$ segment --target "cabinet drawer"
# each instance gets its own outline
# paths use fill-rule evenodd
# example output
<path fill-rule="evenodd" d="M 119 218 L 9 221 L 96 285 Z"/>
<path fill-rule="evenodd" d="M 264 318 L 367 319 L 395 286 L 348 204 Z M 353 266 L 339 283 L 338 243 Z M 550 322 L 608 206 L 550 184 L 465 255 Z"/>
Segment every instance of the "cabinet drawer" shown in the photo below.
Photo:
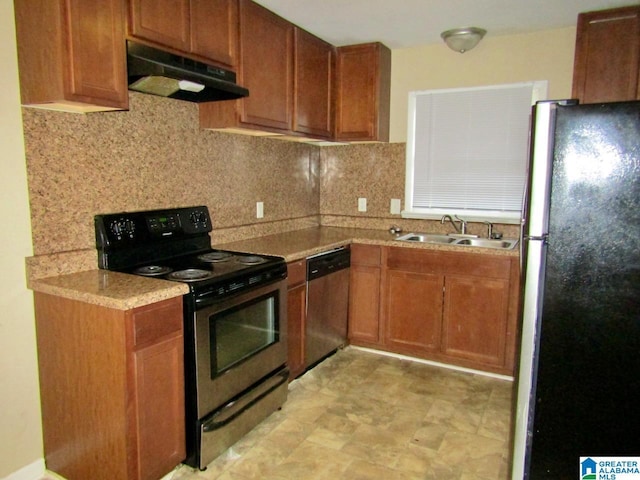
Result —
<path fill-rule="evenodd" d="M 288 288 L 291 288 L 300 284 L 304 283 L 306 280 L 306 260 L 303 259 L 298 261 L 287 263 L 288 277 Z"/>
<path fill-rule="evenodd" d="M 176 298 L 157 303 L 134 310 L 132 314 L 133 326 L 133 340 L 134 346 L 138 346 L 151 343 L 161 338 L 172 334 L 181 332 L 183 327 L 183 320 L 182 303 L 181 298 Z"/>
<path fill-rule="evenodd" d="M 381 254 L 381 250 L 380 246 L 355 244 L 351 246 L 351 263 L 360 265 L 379 266 L 380 264 Z"/>

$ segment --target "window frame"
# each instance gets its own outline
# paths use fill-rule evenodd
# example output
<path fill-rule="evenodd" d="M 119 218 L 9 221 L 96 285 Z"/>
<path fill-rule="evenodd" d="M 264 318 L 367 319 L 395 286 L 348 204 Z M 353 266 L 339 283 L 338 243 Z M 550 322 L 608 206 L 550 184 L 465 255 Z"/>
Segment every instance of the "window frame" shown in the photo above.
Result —
<path fill-rule="evenodd" d="M 532 90 L 531 107 L 538 101 L 547 99 L 548 81 L 543 80 L 504 84 L 444 89 L 434 89 L 409 92 L 408 119 L 405 171 L 405 200 L 404 208 L 400 215 L 405 218 L 440 220 L 443 215 L 458 215 L 466 220 L 479 222 L 484 221 L 511 224 L 520 224 L 522 211 L 480 210 L 474 210 L 459 208 L 429 207 L 413 207 L 414 187 L 414 174 L 416 139 L 416 126 L 417 116 L 416 111 L 418 95 L 431 95 L 441 93 L 449 94 L 453 92 L 467 93 L 472 91 L 502 89 L 526 86 L 531 86 Z M 529 115 L 529 125 L 531 125 L 531 109 Z M 528 152 L 525 153 L 528 162 Z"/>

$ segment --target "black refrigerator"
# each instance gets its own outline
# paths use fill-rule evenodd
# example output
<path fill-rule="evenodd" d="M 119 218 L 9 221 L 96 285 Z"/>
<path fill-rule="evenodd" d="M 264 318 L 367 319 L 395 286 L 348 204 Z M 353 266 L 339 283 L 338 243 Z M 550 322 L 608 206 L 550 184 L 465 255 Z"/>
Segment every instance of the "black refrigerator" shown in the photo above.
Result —
<path fill-rule="evenodd" d="M 522 308 L 522 336 L 513 432 L 513 479 L 549 479 L 616 478 L 599 476 L 593 457 L 640 457 L 640 102 L 577 105 L 572 101 L 539 102 L 533 109 L 529 174 L 522 228 L 523 287 Z"/>

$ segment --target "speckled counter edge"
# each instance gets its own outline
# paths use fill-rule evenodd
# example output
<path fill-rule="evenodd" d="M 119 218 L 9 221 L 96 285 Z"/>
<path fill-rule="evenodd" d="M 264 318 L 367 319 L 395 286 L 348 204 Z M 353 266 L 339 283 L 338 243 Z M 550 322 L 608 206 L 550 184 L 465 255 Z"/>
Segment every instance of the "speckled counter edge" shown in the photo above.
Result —
<path fill-rule="evenodd" d="M 120 310 L 128 310 L 186 294 L 189 290 L 187 284 L 154 279 L 133 275 L 96 269 L 48 278 L 33 280 L 30 285 L 34 291 Z"/>

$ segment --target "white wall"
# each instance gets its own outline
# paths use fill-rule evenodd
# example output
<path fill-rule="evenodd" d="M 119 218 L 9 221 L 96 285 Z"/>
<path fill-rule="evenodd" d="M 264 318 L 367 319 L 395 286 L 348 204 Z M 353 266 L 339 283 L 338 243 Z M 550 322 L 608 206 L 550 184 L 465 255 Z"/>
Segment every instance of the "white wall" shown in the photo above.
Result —
<path fill-rule="evenodd" d="M 488 85 L 540 80 L 549 80 L 549 98 L 570 98 L 571 90 L 576 27 L 569 27 L 526 34 L 493 37 L 490 31 L 476 48 L 463 54 L 452 51 L 443 43 L 392 51 L 391 114 L 390 142 L 406 142 L 408 95 L 409 91 Z"/>
<path fill-rule="evenodd" d="M 26 288 L 25 257 L 32 255 L 31 231 L 30 226 L 26 171 L 18 82 L 13 5 L 12 1 L 2 0 L 0 4 L 0 62 L 3 72 L 0 78 L 0 159 L 2 167 L 0 178 L 0 217 L 2 221 L 2 231 L 0 237 L 0 366 L 0 478 L 8 477 L 26 479 L 39 477 L 43 469 L 42 431 L 37 372 L 37 364 L 32 293 Z"/>

